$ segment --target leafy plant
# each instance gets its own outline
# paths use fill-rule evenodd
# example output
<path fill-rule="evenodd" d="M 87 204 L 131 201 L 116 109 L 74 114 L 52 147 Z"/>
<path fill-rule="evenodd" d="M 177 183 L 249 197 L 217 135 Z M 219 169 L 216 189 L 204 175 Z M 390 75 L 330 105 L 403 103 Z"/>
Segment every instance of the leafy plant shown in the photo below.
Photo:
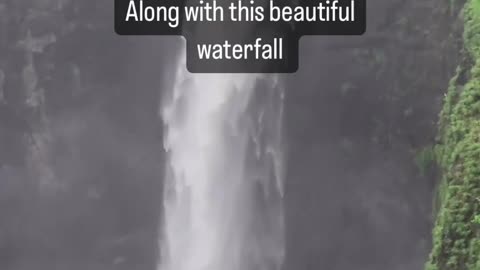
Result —
<path fill-rule="evenodd" d="M 430 146 L 427 146 L 419 151 L 416 156 L 415 160 L 418 167 L 422 175 L 426 175 L 432 168 L 435 164 L 436 162 L 435 151 L 434 147 Z"/>
<path fill-rule="evenodd" d="M 480 225 L 480 214 L 476 214 L 478 215 L 475 215 L 473 221 L 476 225 Z"/>

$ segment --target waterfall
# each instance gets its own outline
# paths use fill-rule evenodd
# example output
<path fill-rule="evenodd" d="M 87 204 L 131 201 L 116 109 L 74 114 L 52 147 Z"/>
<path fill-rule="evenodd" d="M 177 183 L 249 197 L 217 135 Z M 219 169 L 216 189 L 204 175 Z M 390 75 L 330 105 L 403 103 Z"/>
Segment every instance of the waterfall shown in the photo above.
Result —
<path fill-rule="evenodd" d="M 174 86 L 161 109 L 161 113 L 165 126 L 164 145 L 167 155 L 167 166 L 164 185 L 163 217 L 160 244 L 161 255 L 158 270 L 281 270 L 285 249 L 284 240 L 282 122 L 284 92 L 278 76 L 246 74 L 191 74 L 185 70 L 185 53 L 179 59 Z"/>
<path fill-rule="evenodd" d="M 37 180 L 39 191 L 44 192 L 54 191 L 63 187 L 56 177 L 54 170 L 51 165 L 51 152 L 52 136 L 49 124 L 49 120 L 46 113 L 45 90 L 39 84 L 39 80 L 34 59 L 34 53 L 43 52 L 45 47 L 55 41 L 55 36 L 48 36 L 40 38 L 33 38 L 29 29 L 26 38 L 19 42 L 24 51 L 26 60 L 26 64 L 23 68 L 21 75 L 25 100 L 25 106 L 29 112 L 29 117 L 33 123 L 31 133 L 26 139 L 28 152 L 26 161 L 30 177 Z"/>

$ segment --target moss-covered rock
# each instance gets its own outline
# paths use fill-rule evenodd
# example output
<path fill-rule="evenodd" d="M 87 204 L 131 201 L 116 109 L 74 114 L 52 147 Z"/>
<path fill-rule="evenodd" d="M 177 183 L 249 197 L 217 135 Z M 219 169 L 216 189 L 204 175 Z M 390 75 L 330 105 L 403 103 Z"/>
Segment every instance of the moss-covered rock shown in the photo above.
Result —
<path fill-rule="evenodd" d="M 465 3 L 464 10 L 464 19 L 465 25 L 463 38 L 464 42 L 463 57 L 456 74 L 451 81 L 445 101 L 440 121 L 440 133 L 441 141 L 437 148 L 437 158 L 443 169 L 443 178 L 439 190 L 439 209 L 433 235 L 433 248 L 426 269 L 433 270 L 480 269 L 480 228 L 476 222 L 480 209 L 480 0 L 470 0 Z"/>

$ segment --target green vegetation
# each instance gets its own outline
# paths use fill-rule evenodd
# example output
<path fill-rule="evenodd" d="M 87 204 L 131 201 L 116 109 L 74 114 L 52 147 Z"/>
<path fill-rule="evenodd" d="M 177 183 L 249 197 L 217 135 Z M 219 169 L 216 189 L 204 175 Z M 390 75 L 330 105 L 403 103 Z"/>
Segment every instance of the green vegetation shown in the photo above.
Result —
<path fill-rule="evenodd" d="M 430 146 L 427 146 L 422 149 L 417 153 L 416 158 L 416 163 L 422 175 L 427 175 L 427 174 L 432 168 L 435 164 L 435 157 L 436 159 L 435 151 L 434 147 Z"/>
<path fill-rule="evenodd" d="M 464 17 L 465 25 L 463 38 L 464 44 L 464 50 L 462 60 L 455 76 L 451 81 L 440 120 L 440 132 L 441 142 L 437 147 L 437 160 L 443 171 L 443 178 L 440 188 L 441 194 L 438 195 L 439 207 L 433 235 L 433 248 L 426 266 L 426 270 L 453 270 L 468 269 L 475 270 L 480 269 L 480 139 L 480 0 L 468 0 L 464 7 Z"/>
<path fill-rule="evenodd" d="M 473 221 L 476 225 L 480 225 L 480 214 L 479 214 L 475 216 Z"/>

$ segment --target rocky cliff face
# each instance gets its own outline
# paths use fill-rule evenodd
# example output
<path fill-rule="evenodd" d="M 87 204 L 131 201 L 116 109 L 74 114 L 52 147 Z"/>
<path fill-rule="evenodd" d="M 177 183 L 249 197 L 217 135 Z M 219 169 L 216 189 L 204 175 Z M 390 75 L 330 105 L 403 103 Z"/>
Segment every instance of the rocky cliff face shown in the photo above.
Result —
<path fill-rule="evenodd" d="M 96 2 L 51 0 L 3 1 L 0 5 L 0 207 L 2 214 L 0 226 L 0 269 L 125 269 L 154 269 L 156 257 L 156 243 L 161 187 L 158 180 L 161 174 L 161 132 L 157 115 L 159 76 L 158 59 L 147 61 L 141 51 L 156 52 L 153 48 L 117 36 L 113 33 L 112 4 L 109 0 Z"/>
<path fill-rule="evenodd" d="M 368 31 L 363 37 L 303 39 L 300 71 L 291 77 L 287 100 L 286 112 L 289 140 L 289 175 L 287 183 L 287 200 L 290 246 L 288 251 L 289 269 L 422 269 L 430 248 L 431 227 L 433 222 L 432 203 L 437 177 L 432 150 L 436 137 L 438 116 L 447 84 L 454 71 L 460 50 L 462 22 L 458 17 L 459 6 L 451 6 L 449 1 L 369 1 Z"/>

